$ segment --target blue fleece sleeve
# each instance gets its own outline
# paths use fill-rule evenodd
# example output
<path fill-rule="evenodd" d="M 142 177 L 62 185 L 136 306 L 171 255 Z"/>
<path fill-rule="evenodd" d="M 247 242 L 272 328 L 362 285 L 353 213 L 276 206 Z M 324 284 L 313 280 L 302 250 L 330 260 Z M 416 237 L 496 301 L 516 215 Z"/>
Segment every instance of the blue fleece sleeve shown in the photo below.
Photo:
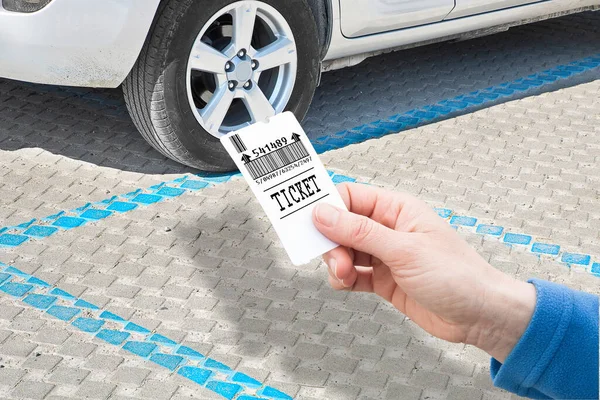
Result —
<path fill-rule="evenodd" d="M 492 358 L 491 375 L 496 386 L 519 395 L 537 399 L 599 399 L 599 309 L 598 296 L 572 290 L 564 286 L 541 280 L 532 280 L 537 292 L 537 302 L 531 322 L 518 343 L 503 364 Z"/>

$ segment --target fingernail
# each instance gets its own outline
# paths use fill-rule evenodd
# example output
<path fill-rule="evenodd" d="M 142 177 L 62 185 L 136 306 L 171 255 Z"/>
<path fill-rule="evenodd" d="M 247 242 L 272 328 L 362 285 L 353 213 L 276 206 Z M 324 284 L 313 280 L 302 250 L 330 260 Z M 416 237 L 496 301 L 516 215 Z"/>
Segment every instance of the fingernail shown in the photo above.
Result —
<path fill-rule="evenodd" d="M 317 221 L 323 225 L 330 227 L 335 226 L 339 218 L 340 213 L 338 209 L 328 204 L 319 204 L 316 209 L 316 217 Z"/>
<path fill-rule="evenodd" d="M 337 276 L 337 269 L 336 271 L 337 264 L 337 260 L 334 258 L 331 259 L 327 261 L 327 263 L 328 266 L 334 276 L 339 280 L 339 279 Z"/>

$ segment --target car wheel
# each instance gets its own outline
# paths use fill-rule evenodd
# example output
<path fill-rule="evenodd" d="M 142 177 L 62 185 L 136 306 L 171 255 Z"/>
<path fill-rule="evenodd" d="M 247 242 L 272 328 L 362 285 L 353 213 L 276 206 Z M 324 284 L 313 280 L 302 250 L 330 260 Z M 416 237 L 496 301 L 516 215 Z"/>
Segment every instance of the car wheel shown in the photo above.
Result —
<path fill-rule="evenodd" d="M 306 0 L 272 0 L 250 1 L 214 0 L 166 0 L 161 5 L 145 44 L 135 65 L 123 85 L 124 94 L 128 109 L 137 128 L 151 145 L 166 156 L 186 165 L 207 171 L 227 171 L 235 169 L 235 165 L 219 142 L 221 136 L 284 111 L 293 111 L 299 119 L 303 118 L 312 100 L 320 72 L 319 45 L 315 21 Z"/>

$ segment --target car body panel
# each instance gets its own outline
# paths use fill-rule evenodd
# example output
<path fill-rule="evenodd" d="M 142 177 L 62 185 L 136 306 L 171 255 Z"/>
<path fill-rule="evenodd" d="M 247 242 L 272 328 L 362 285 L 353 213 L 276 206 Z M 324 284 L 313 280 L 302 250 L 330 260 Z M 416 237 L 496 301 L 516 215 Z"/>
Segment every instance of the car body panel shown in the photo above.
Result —
<path fill-rule="evenodd" d="M 470 16 L 441 21 L 437 23 L 355 38 L 347 38 L 342 34 L 340 1 L 355 1 L 353 0 L 333 0 L 333 35 L 329 50 L 324 61 L 336 60 L 363 54 L 371 54 L 416 43 L 426 43 L 436 41 L 442 38 L 452 38 L 471 32 L 486 29 L 497 26 L 513 26 L 548 17 L 552 17 L 566 14 L 570 12 L 583 11 L 600 5 L 600 0 L 558 0 L 541 2 Z"/>
<path fill-rule="evenodd" d="M 400 29 L 442 21 L 453 9 L 455 5 L 454 0 L 422 0 L 418 1 L 412 0 L 340 0 L 341 30 L 344 36 L 351 38 Z"/>
<path fill-rule="evenodd" d="M 42 10 L 28 14 L 9 12 L 0 7 L 0 77 L 45 84 L 92 87 L 117 87 L 123 82 L 136 62 L 161 0 L 54 0 Z M 332 16 L 331 42 L 324 58 L 325 69 L 334 69 L 355 64 L 368 56 L 385 51 L 459 37 L 475 36 L 481 31 L 485 33 L 511 26 L 600 6 L 600 0 L 547 0 L 519 6 L 532 0 L 456 0 L 456 7 L 450 7 L 447 0 L 328 0 Z M 356 14 L 361 10 L 373 20 L 359 22 L 355 14 L 354 21 L 359 25 L 345 27 L 342 14 L 342 5 L 347 12 L 353 6 L 359 11 L 349 11 Z M 426 23 L 428 16 L 423 16 L 422 8 L 428 5 L 439 9 L 434 22 Z M 394 30 L 352 38 L 343 35 L 386 30 Z M 489 12 L 484 11 L 498 7 L 511 7 Z M 397 29 L 415 23 L 419 26 Z M 474 12 L 483 12 L 472 16 L 463 15 Z M 366 6 L 374 4 L 378 6 L 371 10 Z M 392 18 L 386 19 L 388 11 Z"/>
<path fill-rule="evenodd" d="M 452 11 L 445 19 L 451 19 L 480 14 L 486 12 L 509 8 L 537 2 L 541 2 L 544 0 L 456 0 L 456 6 Z"/>
<path fill-rule="evenodd" d="M 160 0 L 53 0 L 49 5 L 37 12 L 25 14 L 6 11 L 0 6 L 0 76 L 7 78 L 45 84 L 99 87 L 116 87 L 126 78 L 139 55 L 158 7 Z"/>

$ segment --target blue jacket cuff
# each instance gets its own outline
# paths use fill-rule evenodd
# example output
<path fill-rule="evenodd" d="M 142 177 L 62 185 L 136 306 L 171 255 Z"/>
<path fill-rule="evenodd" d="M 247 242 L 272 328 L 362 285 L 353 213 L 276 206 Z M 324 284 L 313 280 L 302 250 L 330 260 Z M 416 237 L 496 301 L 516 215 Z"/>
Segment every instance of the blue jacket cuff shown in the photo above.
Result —
<path fill-rule="evenodd" d="M 516 394 L 533 398 L 546 399 L 550 398 L 533 388 L 552 360 L 569 326 L 573 310 L 573 293 L 564 287 L 550 282 L 535 279 L 528 281 L 534 284 L 537 292 L 537 302 L 530 324 L 518 343 L 503 364 L 492 358 L 491 373 L 495 385 Z"/>

